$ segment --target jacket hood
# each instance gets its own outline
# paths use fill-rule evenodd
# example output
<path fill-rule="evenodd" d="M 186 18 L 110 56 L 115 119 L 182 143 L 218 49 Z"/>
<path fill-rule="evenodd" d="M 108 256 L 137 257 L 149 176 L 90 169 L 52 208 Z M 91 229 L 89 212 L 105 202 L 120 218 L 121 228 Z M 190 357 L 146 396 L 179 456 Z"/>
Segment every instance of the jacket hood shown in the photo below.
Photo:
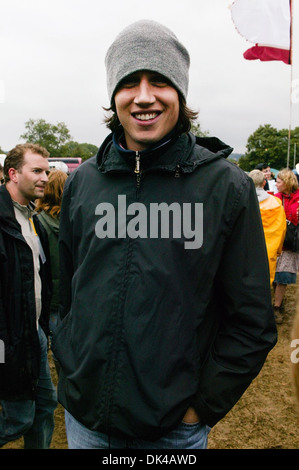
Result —
<path fill-rule="evenodd" d="M 149 170 L 174 171 L 179 167 L 183 173 L 192 172 L 197 166 L 219 158 L 227 158 L 231 153 L 233 149 L 215 137 L 197 137 L 191 133 L 172 136 L 169 139 L 165 138 L 154 146 L 138 153 L 142 164 L 143 173 Z M 134 169 L 136 153 L 135 151 L 124 149 L 116 140 L 115 135 L 111 134 L 104 141 L 97 154 L 96 159 L 99 170 L 103 172 L 118 171 L 132 172 Z M 196 146 L 198 151 L 194 152 Z"/>
<path fill-rule="evenodd" d="M 43 219 L 53 232 L 57 234 L 59 233 L 59 219 L 54 219 L 56 218 L 52 217 L 44 211 L 42 211 L 37 215 L 42 219 Z"/>
<path fill-rule="evenodd" d="M 264 226 L 265 227 L 270 227 L 277 224 L 277 220 L 280 216 L 282 209 L 282 205 L 280 200 L 274 196 L 268 195 L 268 198 L 267 198 L 263 200 L 259 203 L 261 213 Z"/>
<path fill-rule="evenodd" d="M 270 196 L 270 194 L 266 192 L 263 188 L 259 187 L 256 188 L 256 192 L 258 199 L 259 203 L 269 198 Z"/>

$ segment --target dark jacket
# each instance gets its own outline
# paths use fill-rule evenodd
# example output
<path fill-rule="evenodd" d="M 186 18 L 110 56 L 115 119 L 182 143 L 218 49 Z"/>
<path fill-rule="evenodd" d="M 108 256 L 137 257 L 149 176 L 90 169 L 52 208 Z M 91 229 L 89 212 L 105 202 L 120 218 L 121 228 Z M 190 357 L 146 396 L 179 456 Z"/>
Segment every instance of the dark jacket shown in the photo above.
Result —
<path fill-rule="evenodd" d="M 30 399 L 34 398 L 36 386 L 39 374 L 40 358 L 40 349 L 36 321 L 33 257 L 31 249 L 22 236 L 21 228 L 15 217 L 12 200 L 4 184 L 0 189 L 0 338 L 5 346 L 5 362 L 0 364 L 0 398 L 9 400 Z M 51 292 L 50 269 L 48 261 L 44 262 L 40 261 L 40 274 L 42 282 L 42 309 L 39 323 L 43 328 L 46 334 L 49 334 L 49 305 Z M 47 237 L 46 233 L 35 215 L 33 215 L 34 225 L 42 244 L 46 259 L 49 260 Z"/>
<path fill-rule="evenodd" d="M 40 222 L 43 226 L 47 233 L 49 245 L 50 258 L 51 264 L 52 286 L 52 293 L 50 309 L 51 312 L 58 312 L 59 308 L 59 250 L 58 246 L 59 226 L 59 217 L 55 218 L 51 216 L 44 211 L 41 211 L 37 216 Z"/>
<path fill-rule="evenodd" d="M 185 134 L 155 151 L 141 153 L 141 176 L 135 173 L 135 152 L 122 151 L 114 145 L 109 135 L 95 157 L 87 161 L 69 177 L 65 187 L 60 223 L 60 245 L 62 290 L 61 321 L 54 339 L 54 353 L 62 366 L 58 389 L 60 403 L 79 421 L 87 427 L 110 435 L 155 440 L 179 425 L 189 405 L 194 407 L 202 422 L 212 426 L 232 408 L 260 370 L 269 352 L 276 342 L 276 328 L 272 310 L 267 256 L 259 208 L 253 183 L 242 170 L 225 160 L 232 150 L 216 138 L 197 139 L 191 134 Z M 155 226 L 150 237 L 150 211 L 157 203 L 179 203 L 180 208 L 193 207 L 198 203 L 203 203 L 203 244 L 195 249 L 186 249 L 185 242 L 190 237 L 187 231 L 181 236 L 155 234 Z M 147 233 L 138 222 L 133 210 L 143 213 L 145 207 L 148 215 Z M 127 208 L 126 227 L 122 223 L 125 208 L 120 206 L 125 199 Z M 192 224 L 196 222 L 193 209 Z"/>

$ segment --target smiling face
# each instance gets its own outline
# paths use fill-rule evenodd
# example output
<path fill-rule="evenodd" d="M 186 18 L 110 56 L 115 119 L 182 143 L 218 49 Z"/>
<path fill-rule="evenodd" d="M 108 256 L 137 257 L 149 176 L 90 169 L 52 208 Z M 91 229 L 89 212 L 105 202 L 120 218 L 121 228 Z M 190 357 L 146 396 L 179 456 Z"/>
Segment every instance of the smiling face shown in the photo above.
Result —
<path fill-rule="evenodd" d="M 115 95 L 115 102 L 116 110 L 119 120 L 123 127 L 127 146 L 128 149 L 136 151 L 144 150 L 159 141 L 173 129 L 177 123 L 179 115 L 179 101 L 178 92 L 171 85 L 166 78 L 155 72 L 145 71 L 141 71 L 130 75 L 123 80 L 120 88 Z"/>
<path fill-rule="evenodd" d="M 49 166 L 48 160 L 42 156 L 28 150 L 24 155 L 23 165 L 19 170 L 12 168 L 9 169 L 9 174 L 10 180 L 7 184 L 7 188 L 11 195 L 12 199 L 23 205 L 27 205 L 31 201 L 43 197 L 46 184 L 48 180 Z"/>
<path fill-rule="evenodd" d="M 265 178 L 268 179 L 266 180 L 271 179 L 271 169 L 272 168 L 268 167 L 264 169 L 262 169 L 263 174 L 264 172 Z"/>

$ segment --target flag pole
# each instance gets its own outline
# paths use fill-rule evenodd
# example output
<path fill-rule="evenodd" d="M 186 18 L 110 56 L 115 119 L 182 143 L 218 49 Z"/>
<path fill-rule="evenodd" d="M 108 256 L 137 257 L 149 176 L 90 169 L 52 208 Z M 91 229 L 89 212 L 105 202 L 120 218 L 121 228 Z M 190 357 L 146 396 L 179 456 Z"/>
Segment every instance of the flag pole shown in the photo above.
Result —
<path fill-rule="evenodd" d="M 292 117 L 292 95 L 293 73 L 293 15 L 292 0 L 290 0 L 290 16 L 291 14 L 290 23 L 290 64 L 291 68 L 290 77 L 290 112 L 289 121 L 288 140 L 287 161 L 287 168 L 289 168 L 290 160 L 290 149 L 291 139 Z"/>

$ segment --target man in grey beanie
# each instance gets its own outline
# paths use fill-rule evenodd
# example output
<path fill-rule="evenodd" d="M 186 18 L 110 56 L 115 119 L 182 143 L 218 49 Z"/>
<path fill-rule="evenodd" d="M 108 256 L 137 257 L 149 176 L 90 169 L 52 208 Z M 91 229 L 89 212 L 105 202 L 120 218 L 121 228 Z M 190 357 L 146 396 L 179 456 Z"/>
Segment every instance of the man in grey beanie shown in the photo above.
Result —
<path fill-rule="evenodd" d="M 61 298 L 60 321 L 52 342 L 54 353 L 61 365 L 58 388 L 59 400 L 66 410 L 66 428 L 69 448 L 194 449 L 206 448 L 209 429 L 228 413 L 259 372 L 269 352 L 276 342 L 276 329 L 272 309 L 268 266 L 263 230 L 253 182 L 237 166 L 225 161 L 232 149 L 215 137 L 198 138 L 190 132 L 192 122 L 198 115 L 187 106 L 189 54 L 173 32 L 158 22 L 143 20 L 126 27 L 116 38 L 106 54 L 107 82 L 110 105 L 106 123 L 111 133 L 103 142 L 96 156 L 79 167 L 66 181 L 60 221 Z"/>

